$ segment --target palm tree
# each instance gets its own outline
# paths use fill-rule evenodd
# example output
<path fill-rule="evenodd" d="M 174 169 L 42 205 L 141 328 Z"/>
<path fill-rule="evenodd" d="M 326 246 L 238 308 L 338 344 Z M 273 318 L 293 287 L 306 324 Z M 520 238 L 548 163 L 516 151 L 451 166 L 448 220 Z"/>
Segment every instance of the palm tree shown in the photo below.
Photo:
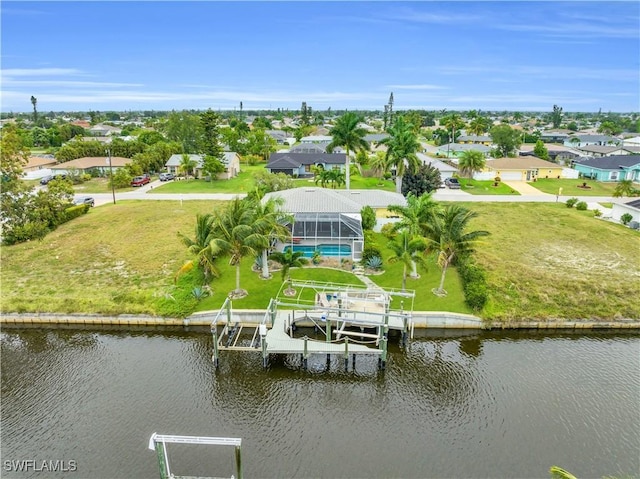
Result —
<path fill-rule="evenodd" d="M 393 225 L 394 232 L 406 230 L 413 236 L 424 236 L 427 224 L 431 219 L 438 212 L 440 207 L 438 203 L 432 198 L 431 193 L 426 193 L 419 197 L 415 196 L 412 192 L 407 197 L 407 206 L 397 205 L 390 205 L 388 208 L 389 211 L 400 215 L 401 220 Z M 411 277 L 418 278 L 417 272 L 416 263 L 412 262 Z"/>
<path fill-rule="evenodd" d="M 287 295 L 292 295 L 296 293 L 291 287 L 291 279 L 289 274 L 291 267 L 300 267 L 308 263 L 307 259 L 303 257 L 304 253 L 300 251 L 294 251 L 291 247 L 284 252 L 275 252 L 270 255 L 272 259 L 282 265 L 281 274 L 283 282 L 288 281 L 288 286 L 284 293 Z"/>
<path fill-rule="evenodd" d="M 406 171 L 413 172 L 417 169 L 420 163 L 416 153 L 420 150 L 421 146 L 411 124 L 409 124 L 400 116 L 389 131 L 390 136 L 379 142 L 387 146 L 386 159 L 388 167 L 395 167 L 396 173 L 396 192 L 401 194 L 402 178 Z"/>
<path fill-rule="evenodd" d="M 38 122 L 37 121 L 37 98 L 33 96 L 31 96 L 31 100 L 30 98 L 33 108 L 33 115 L 34 123 Z"/>
<path fill-rule="evenodd" d="M 488 131 L 488 120 L 481 116 L 477 116 L 470 121 L 469 126 L 469 133 L 479 136 Z"/>
<path fill-rule="evenodd" d="M 578 479 L 574 475 L 567 471 L 557 466 L 552 466 L 550 469 L 549 473 L 550 473 L 552 479 Z"/>
<path fill-rule="evenodd" d="M 455 136 L 456 130 L 460 130 L 466 125 L 459 114 L 452 113 L 452 114 L 446 116 L 441 119 L 440 124 L 444 126 L 448 129 L 452 131 L 451 140 L 449 141 L 455 143 L 456 138 Z"/>
<path fill-rule="evenodd" d="M 614 197 L 632 196 L 635 192 L 635 189 L 633 185 L 633 181 L 630 179 L 625 179 L 627 180 L 622 180 L 617 184 L 613 194 Z"/>
<path fill-rule="evenodd" d="M 402 289 L 404 292 L 406 288 L 407 270 L 412 267 L 415 262 L 425 266 L 425 261 L 422 252 L 426 249 L 427 245 L 426 241 L 421 237 L 412 235 L 407 229 L 403 230 L 388 243 L 388 247 L 393 251 L 393 255 L 388 258 L 389 263 L 401 262 L 403 265 Z"/>
<path fill-rule="evenodd" d="M 374 174 L 380 178 L 386 173 L 388 168 L 387 161 L 385 153 L 378 151 L 370 160 L 369 166 L 371 170 Z"/>
<path fill-rule="evenodd" d="M 327 171 L 327 175 L 328 179 L 331 184 L 333 189 L 342 185 L 345 184 L 347 176 L 345 176 L 345 173 L 339 169 L 335 168 L 337 169 L 332 169 Z"/>
<path fill-rule="evenodd" d="M 483 153 L 479 151 L 475 150 L 467 150 L 462 153 L 459 160 L 459 165 L 461 169 L 461 173 L 468 178 L 472 178 L 474 173 L 478 170 L 478 172 L 483 170 L 486 164 L 486 159 Z"/>
<path fill-rule="evenodd" d="M 236 289 L 230 293 L 237 298 L 246 296 L 247 292 L 240 288 L 240 267 L 242 259 L 247 256 L 256 256 L 258 251 L 262 249 L 268 242 L 267 236 L 262 229 L 258 228 L 254 223 L 255 215 L 255 209 L 253 201 L 236 198 L 224 209 L 214 213 L 214 231 L 210 247 L 220 256 L 229 256 L 229 264 L 236 267 Z"/>
<path fill-rule="evenodd" d="M 180 171 L 183 171 L 188 178 L 190 173 L 194 170 L 197 165 L 197 161 L 192 159 L 191 159 L 190 155 L 186 153 L 182 155 L 181 160 L 179 167 Z"/>
<path fill-rule="evenodd" d="M 444 284 L 447 268 L 453 262 L 455 258 L 473 252 L 474 245 L 480 237 L 489 236 L 489 232 L 482 230 L 466 232 L 471 219 L 478 217 L 476 213 L 456 204 L 449 204 L 431 222 L 426 225 L 427 239 L 431 248 L 438 253 L 437 260 L 438 264 L 442 269 L 442 273 L 439 288 L 431 290 L 437 295 L 445 296 Z"/>
<path fill-rule="evenodd" d="M 195 238 L 192 239 L 183 234 L 178 233 L 179 237 L 188 249 L 188 251 L 196 257 L 197 265 L 202 269 L 207 283 L 212 277 L 218 277 L 219 273 L 214 263 L 216 258 L 215 253 L 215 249 L 211 247 L 211 242 L 214 230 L 213 218 L 212 214 L 196 215 Z M 185 263 L 176 274 L 176 278 L 181 274 L 191 269 L 194 265 L 194 261 L 192 260 Z"/>
<path fill-rule="evenodd" d="M 280 208 L 284 202 L 282 198 L 271 198 L 266 201 L 255 200 L 254 211 L 254 220 L 253 224 L 255 228 L 259 233 L 263 234 L 266 241 L 261 247 L 262 265 L 262 278 L 269 278 L 268 259 L 268 251 L 274 241 L 286 242 L 291 234 L 286 224 L 291 221 L 291 216 L 283 212 Z"/>
<path fill-rule="evenodd" d="M 345 167 L 346 175 L 346 189 L 350 190 L 350 151 L 356 152 L 362 150 L 368 150 L 370 145 L 363 139 L 367 132 L 364 129 L 357 126 L 363 120 L 359 116 L 352 112 L 347 112 L 336 120 L 335 124 L 331 129 L 329 133 L 333 138 L 327 147 L 328 152 L 336 147 L 345 147 L 346 151 L 346 163 Z"/>

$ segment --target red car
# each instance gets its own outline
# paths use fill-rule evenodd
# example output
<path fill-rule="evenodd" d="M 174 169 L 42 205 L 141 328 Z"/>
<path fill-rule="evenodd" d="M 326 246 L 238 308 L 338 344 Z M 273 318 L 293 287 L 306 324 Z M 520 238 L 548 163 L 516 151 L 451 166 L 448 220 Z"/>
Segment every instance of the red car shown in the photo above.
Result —
<path fill-rule="evenodd" d="M 150 178 L 147 174 L 142 176 L 137 176 L 133 178 L 131 182 L 131 186 L 142 186 L 146 184 L 150 183 Z"/>

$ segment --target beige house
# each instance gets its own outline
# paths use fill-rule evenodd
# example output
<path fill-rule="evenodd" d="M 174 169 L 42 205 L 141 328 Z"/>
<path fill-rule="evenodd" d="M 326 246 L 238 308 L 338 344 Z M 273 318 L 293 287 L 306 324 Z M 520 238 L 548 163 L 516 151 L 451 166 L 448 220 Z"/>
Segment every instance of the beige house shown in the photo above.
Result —
<path fill-rule="evenodd" d="M 50 168 L 58 162 L 53 158 L 37 157 L 33 156 L 28 159 L 27 164 L 23 167 L 23 171 L 26 173 Z"/>
<path fill-rule="evenodd" d="M 102 175 L 109 171 L 110 167 L 114 169 L 121 168 L 132 162 L 132 160 L 128 158 L 118 157 L 111 157 L 109 162 L 109 157 L 84 157 L 81 158 L 62 163 L 51 167 L 50 168 L 54 174 L 67 174 L 71 168 L 71 170 L 75 169 L 83 173 L 91 174 L 92 171 L 97 172 Z"/>
<path fill-rule="evenodd" d="M 240 172 L 240 156 L 235 152 L 224 152 L 221 161 L 225 167 L 225 171 L 218 175 L 218 179 L 230 179 L 236 177 Z M 183 154 L 173 154 L 166 163 L 165 166 L 168 172 L 178 175 L 183 173 L 180 170 Z M 195 171 L 195 177 L 201 177 L 204 155 L 194 154 L 189 154 L 190 159 L 196 162 Z"/>

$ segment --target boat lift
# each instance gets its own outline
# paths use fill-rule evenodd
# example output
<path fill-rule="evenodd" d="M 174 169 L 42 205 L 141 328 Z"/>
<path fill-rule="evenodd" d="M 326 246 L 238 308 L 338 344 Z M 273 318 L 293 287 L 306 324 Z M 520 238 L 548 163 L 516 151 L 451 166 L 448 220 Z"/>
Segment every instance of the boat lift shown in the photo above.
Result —
<path fill-rule="evenodd" d="M 166 443 L 230 446 L 235 446 L 236 476 L 231 476 L 231 479 L 242 479 L 241 444 L 242 440 L 239 438 L 215 437 L 182 436 L 170 435 L 160 435 L 154 432 L 149 439 L 149 450 L 155 450 L 157 455 L 161 479 L 190 479 L 189 476 L 176 476 L 171 473 L 167 451 Z M 212 478 L 199 478 L 202 479 L 214 479 Z"/>

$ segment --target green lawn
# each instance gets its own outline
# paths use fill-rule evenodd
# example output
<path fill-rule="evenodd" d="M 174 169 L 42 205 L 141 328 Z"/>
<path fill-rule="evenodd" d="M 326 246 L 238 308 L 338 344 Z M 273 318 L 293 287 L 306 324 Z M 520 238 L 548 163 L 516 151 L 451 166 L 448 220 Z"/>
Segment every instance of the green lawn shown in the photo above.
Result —
<path fill-rule="evenodd" d="M 0 279 L 2 286 L 0 309 L 4 312 L 45 312 L 119 314 L 150 314 L 181 317 L 194 310 L 217 309 L 235 285 L 235 271 L 220 260 L 221 277 L 210 284 L 214 295 L 198 304 L 191 296 L 192 288 L 203 284 L 197 271 L 184 275 L 174 286 L 174 274 L 190 256 L 177 237 L 177 231 L 192 236 L 196 213 L 211 212 L 223 202 L 203 201 L 173 202 L 122 201 L 90 209 L 88 214 L 61 226 L 42 240 L 2 248 Z M 467 207 L 480 213 L 471 226 L 492 232 L 477 248 L 477 262 L 486 269 L 490 299 L 482 316 L 489 319 L 606 318 L 640 318 L 640 303 L 635 301 L 640 285 L 639 269 L 640 233 L 616 224 L 594 218 L 592 212 L 566 208 L 565 204 L 529 203 L 466 203 Z M 463 301 L 460 282 L 454 268 L 448 272 L 445 287 L 449 293 L 444 299 L 430 293 L 438 283 L 440 271 L 431 258 L 427 270 L 416 280 L 408 279 L 407 288 L 416 290 L 415 310 L 437 310 L 470 312 Z M 262 280 L 251 268 L 252 260 L 246 259 L 242 265 L 241 287 L 249 291 L 249 297 L 234 302 L 234 308 L 264 308 L 280 287 L 282 279 L 277 271 L 271 280 Z M 359 281 L 350 272 L 306 267 L 291 271 L 294 278 L 346 283 Z M 384 263 L 384 274 L 369 277 L 382 287 L 401 288 L 402 265 Z M 384 238 L 377 236 L 385 260 L 389 255 Z"/>
<path fill-rule="evenodd" d="M 494 181 L 492 180 L 482 181 L 465 178 L 459 178 L 462 190 L 471 194 L 476 195 L 520 195 L 519 193 L 504 183 L 499 181 L 498 186 L 494 186 Z"/>
<path fill-rule="evenodd" d="M 195 180 L 182 180 L 169 182 L 150 191 L 150 193 L 248 193 L 255 187 L 254 176 L 256 172 L 265 171 L 265 164 L 253 165 L 255 166 L 242 165 L 240 174 L 236 177 L 228 180 L 217 180 L 210 182 L 201 179 Z M 386 180 L 382 180 L 375 178 L 364 178 L 359 175 L 351 176 L 351 189 L 380 189 L 388 191 L 395 191 L 395 185 L 393 181 Z M 293 179 L 294 187 L 319 186 L 310 178 Z M 338 189 L 345 189 L 344 185 Z"/>
<path fill-rule="evenodd" d="M 612 196 L 617 183 L 604 183 L 593 180 L 581 179 L 543 179 L 528 183 L 534 187 L 545 193 L 557 195 L 561 187 L 562 189 L 561 196 Z M 578 188 L 585 183 L 591 188 Z"/>
<path fill-rule="evenodd" d="M 92 178 L 92 179 L 81 184 L 75 185 L 73 187 L 77 194 L 81 194 L 88 193 L 86 194 L 99 193 L 111 193 L 112 189 L 108 182 L 107 178 Z M 119 188 L 115 190 L 117 194 L 118 193 L 127 192 L 137 189 L 133 187 L 127 187 L 125 188 Z"/>

